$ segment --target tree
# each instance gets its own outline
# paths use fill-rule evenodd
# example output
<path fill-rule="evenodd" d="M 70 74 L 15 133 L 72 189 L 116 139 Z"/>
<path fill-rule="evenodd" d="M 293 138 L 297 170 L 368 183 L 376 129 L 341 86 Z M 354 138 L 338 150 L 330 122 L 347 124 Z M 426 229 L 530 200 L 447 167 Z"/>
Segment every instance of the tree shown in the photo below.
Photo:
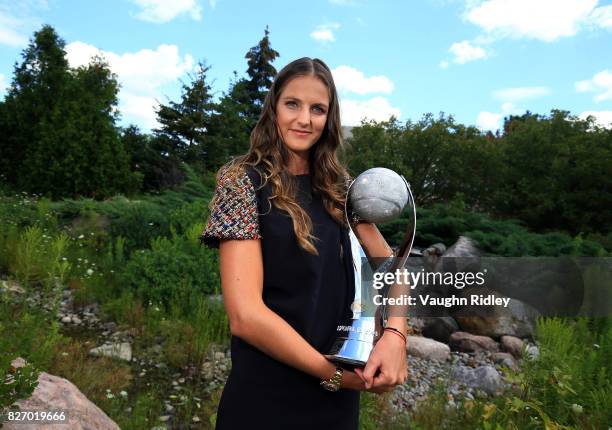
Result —
<path fill-rule="evenodd" d="M 211 88 L 207 81 L 206 74 L 210 68 L 200 61 L 194 76 L 191 76 L 190 84 L 182 84 L 181 102 L 171 102 L 167 105 L 161 104 L 157 112 L 158 121 L 162 124 L 161 128 L 155 130 L 161 141 L 165 143 L 166 149 L 170 157 L 185 161 L 194 164 L 199 164 L 202 169 L 206 167 L 208 158 L 207 137 L 210 126 L 212 111 L 214 107 L 212 101 Z"/>
<path fill-rule="evenodd" d="M 29 182 L 21 173 L 24 161 L 40 138 L 38 125 L 52 112 L 57 111 L 58 105 L 62 103 L 70 83 L 69 69 L 64 50 L 65 43 L 51 26 L 46 25 L 39 31 L 35 33 L 27 48 L 23 51 L 21 64 L 15 63 L 13 80 L 5 98 L 0 136 L 0 163 L 8 183 L 18 186 Z"/>
<path fill-rule="evenodd" d="M 271 86 L 277 71 L 271 63 L 279 56 L 278 52 L 271 48 L 268 27 L 266 26 L 264 37 L 260 40 L 258 44 L 250 49 L 245 56 L 248 61 L 248 66 L 247 73 L 250 78 L 246 83 L 246 88 L 251 104 L 250 115 L 256 122 L 260 114 L 266 94 Z"/>
<path fill-rule="evenodd" d="M 51 26 L 45 26 L 37 32 L 23 54 L 23 62 L 15 67 L 14 79 L 5 104 L 8 134 L 2 137 L 3 158 L 8 166 L 9 178 L 21 189 L 51 196 L 52 198 L 85 196 L 97 198 L 104 198 L 118 192 L 131 192 L 138 188 L 137 182 L 129 171 L 128 160 L 115 126 L 118 84 L 115 77 L 101 58 L 96 58 L 87 66 L 74 70 L 69 68 L 65 58 L 64 43 Z"/>

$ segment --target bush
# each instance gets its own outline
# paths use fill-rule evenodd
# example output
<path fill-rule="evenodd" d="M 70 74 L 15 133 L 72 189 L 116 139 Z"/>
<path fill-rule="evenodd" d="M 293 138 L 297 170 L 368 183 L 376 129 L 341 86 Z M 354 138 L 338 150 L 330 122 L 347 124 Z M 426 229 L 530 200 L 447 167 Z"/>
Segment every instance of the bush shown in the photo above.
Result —
<path fill-rule="evenodd" d="M 218 258 L 216 253 L 200 245 L 197 238 L 203 229 L 203 224 L 196 224 L 188 232 L 187 237 L 179 237 L 175 233 L 171 239 L 160 237 L 153 240 L 151 250 L 141 250 L 133 254 L 126 266 L 123 275 L 126 288 L 130 289 L 145 303 L 154 303 L 163 305 L 167 311 L 171 302 L 178 304 L 184 314 L 188 314 L 195 297 L 217 293 L 219 289 Z"/>

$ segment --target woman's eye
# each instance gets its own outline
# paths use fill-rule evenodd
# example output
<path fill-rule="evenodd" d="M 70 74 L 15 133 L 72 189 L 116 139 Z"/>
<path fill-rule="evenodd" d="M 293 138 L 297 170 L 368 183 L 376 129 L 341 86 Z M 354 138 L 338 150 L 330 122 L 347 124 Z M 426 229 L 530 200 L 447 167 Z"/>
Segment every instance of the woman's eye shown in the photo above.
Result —
<path fill-rule="evenodd" d="M 297 103 L 293 101 L 290 101 L 286 102 L 286 104 L 287 106 L 292 107 L 297 106 Z"/>
<path fill-rule="evenodd" d="M 325 110 L 323 108 L 319 107 L 314 107 L 315 111 L 317 111 L 319 113 L 324 114 L 325 112 Z"/>

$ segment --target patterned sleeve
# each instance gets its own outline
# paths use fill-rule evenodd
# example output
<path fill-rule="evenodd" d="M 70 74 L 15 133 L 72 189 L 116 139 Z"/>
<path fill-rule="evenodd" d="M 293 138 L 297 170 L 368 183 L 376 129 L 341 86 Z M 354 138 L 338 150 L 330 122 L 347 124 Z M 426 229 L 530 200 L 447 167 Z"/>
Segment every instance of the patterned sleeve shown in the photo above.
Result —
<path fill-rule="evenodd" d="M 354 226 L 360 222 L 366 222 L 356 214 L 352 209 L 349 202 L 347 206 L 348 213 L 348 217 L 350 221 L 351 226 Z M 348 193 L 348 188 L 353 180 L 347 173 L 347 176 L 345 176 L 345 189 Z"/>
<path fill-rule="evenodd" d="M 227 177 L 225 168 L 223 168 L 219 175 L 214 195 L 209 205 L 210 213 L 205 230 L 200 237 L 200 243 L 206 245 L 210 248 L 218 248 L 221 240 L 226 239 L 261 239 L 258 216 L 256 195 L 253 184 L 246 173 L 234 180 Z"/>

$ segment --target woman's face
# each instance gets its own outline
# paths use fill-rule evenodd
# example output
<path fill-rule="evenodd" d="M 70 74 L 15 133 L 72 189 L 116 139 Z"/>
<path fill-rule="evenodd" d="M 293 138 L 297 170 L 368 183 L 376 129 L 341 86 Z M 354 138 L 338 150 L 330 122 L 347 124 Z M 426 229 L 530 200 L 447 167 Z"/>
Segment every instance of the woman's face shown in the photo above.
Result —
<path fill-rule="evenodd" d="M 279 97 L 276 107 L 277 126 L 286 147 L 291 151 L 302 156 L 307 155 L 309 150 L 317 141 L 325 128 L 329 106 L 328 88 L 320 79 L 314 76 L 297 76 L 288 82 Z"/>

